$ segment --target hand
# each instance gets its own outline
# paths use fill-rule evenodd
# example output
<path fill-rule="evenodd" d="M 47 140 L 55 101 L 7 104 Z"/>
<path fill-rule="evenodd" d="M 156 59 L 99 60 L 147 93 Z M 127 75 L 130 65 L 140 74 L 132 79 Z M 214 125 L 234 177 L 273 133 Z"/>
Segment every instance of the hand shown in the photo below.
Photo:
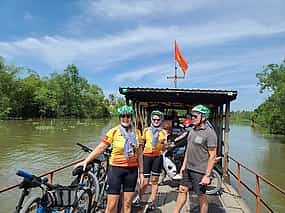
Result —
<path fill-rule="evenodd" d="M 183 173 L 184 169 L 182 168 L 181 167 L 179 174 L 182 178 L 183 177 Z"/>
<path fill-rule="evenodd" d="M 85 171 L 85 169 L 87 165 L 87 164 L 86 160 L 84 160 L 80 162 L 75 165 L 75 168 L 82 166 L 83 167 L 83 171 Z"/>
<path fill-rule="evenodd" d="M 215 164 L 219 162 L 222 158 L 221 156 L 217 156 L 215 159 Z"/>
<path fill-rule="evenodd" d="M 200 183 L 198 184 L 202 185 L 206 185 L 210 184 L 210 177 L 209 177 L 205 175 L 205 177 L 204 175 Z"/>

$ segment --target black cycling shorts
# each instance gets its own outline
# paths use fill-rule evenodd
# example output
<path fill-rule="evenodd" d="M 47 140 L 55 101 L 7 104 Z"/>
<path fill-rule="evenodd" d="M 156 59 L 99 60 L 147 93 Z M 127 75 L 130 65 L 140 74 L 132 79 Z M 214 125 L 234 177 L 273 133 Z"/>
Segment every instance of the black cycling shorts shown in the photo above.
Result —
<path fill-rule="evenodd" d="M 200 173 L 198 172 L 187 169 L 186 168 L 183 172 L 183 176 L 181 182 L 180 180 L 180 185 L 185 186 L 189 188 L 189 190 L 193 190 L 197 195 L 205 194 L 206 190 L 206 186 L 204 185 L 199 184 L 204 176 L 205 174 Z"/>
<path fill-rule="evenodd" d="M 116 195 L 120 195 L 121 189 L 122 186 L 123 188 L 123 192 L 134 192 L 136 186 L 138 174 L 138 168 L 136 167 L 126 167 L 110 166 L 108 171 L 107 178 L 108 188 L 107 193 L 110 194 Z"/>
<path fill-rule="evenodd" d="M 146 178 L 150 178 L 151 174 L 153 176 L 160 176 L 161 171 L 163 162 L 162 156 L 157 156 L 151 157 L 147 156 L 143 156 L 144 176 Z"/>

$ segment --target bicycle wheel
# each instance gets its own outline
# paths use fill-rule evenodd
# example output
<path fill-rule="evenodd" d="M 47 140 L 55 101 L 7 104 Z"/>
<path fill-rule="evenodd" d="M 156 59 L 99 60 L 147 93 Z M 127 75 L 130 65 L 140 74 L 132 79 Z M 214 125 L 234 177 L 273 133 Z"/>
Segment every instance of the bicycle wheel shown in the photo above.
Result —
<path fill-rule="evenodd" d="M 70 212 L 73 213 L 89 213 L 91 212 L 92 202 L 92 190 L 89 188 L 85 189 L 81 189 L 78 193 L 78 199 L 76 207 L 70 209 Z"/>
<path fill-rule="evenodd" d="M 39 204 L 41 199 L 39 198 L 41 197 L 34 196 L 30 198 L 24 203 L 24 204 L 22 209 L 21 209 L 20 213 L 37 213 L 41 211 L 37 211 L 40 209 L 38 208 L 43 208 L 39 206 L 41 205 Z"/>
<path fill-rule="evenodd" d="M 206 193 L 206 194 L 211 195 L 218 193 L 221 189 L 222 180 L 220 174 L 214 169 L 213 168 L 212 173 L 210 179 L 211 177 L 211 183 L 207 186 Z"/>
<path fill-rule="evenodd" d="M 82 181 L 85 185 L 87 187 L 91 189 L 92 200 L 91 201 L 91 206 L 95 208 L 97 204 L 99 196 L 100 189 L 99 184 L 99 182 L 97 178 L 93 173 L 89 172 L 87 174 L 83 176 Z M 73 183 L 75 182 L 74 180 Z"/>

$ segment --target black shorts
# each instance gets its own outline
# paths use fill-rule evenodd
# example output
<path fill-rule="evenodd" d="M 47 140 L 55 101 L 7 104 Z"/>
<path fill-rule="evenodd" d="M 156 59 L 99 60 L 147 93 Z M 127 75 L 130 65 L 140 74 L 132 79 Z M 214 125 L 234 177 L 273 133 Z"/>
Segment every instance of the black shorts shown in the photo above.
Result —
<path fill-rule="evenodd" d="M 153 176 L 160 176 L 161 171 L 163 162 L 162 156 L 157 156 L 151 157 L 147 156 L 143 156 L 144 175 L 145 178 L 150 178 L 151 174 Z"/>
<path fill-rule="evenodd" d="M 187 169 L 186 168 L 183 172 L 183 176 L 181 182 L 180 180 L 180 185 L 188 187 L 189 189 L 194 191 L 195 193 L 199 195 L 201 194 L 205 194 L 206 190 L 206 186 L 204 185 L 199 184 L 204 176 L 205 174 L 194 171 Z"/>
<path fill-rule="evenodd" d="M 134 192 L 136 186 L 138 174 L 138 168 L 136 167 L 126 167 L 110 166 L 108 171 L 107 178 L 108 188 L 107 193 L 110 194 L 119 195 L 121 191 L 121 185 L 123 188 L 123 192 Z"/>

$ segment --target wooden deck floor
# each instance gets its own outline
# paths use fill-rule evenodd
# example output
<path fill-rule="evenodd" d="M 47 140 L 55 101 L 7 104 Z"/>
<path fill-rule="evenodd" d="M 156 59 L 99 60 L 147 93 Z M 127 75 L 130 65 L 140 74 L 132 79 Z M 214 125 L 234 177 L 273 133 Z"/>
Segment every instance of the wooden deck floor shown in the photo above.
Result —
<path fill-rule="evenodd" d="M 226 212 L 233 213 L 249 213 L 250 211 L 243 201 L 233 188 L 227 184 L 223 184 L 223 186 L 220 194 L 214 195 L 208 195 L 209 207 L 209 213 L 222 213 Z M 167 181 L 162 184 L 160 184 L 157 202 L 157 209 L 151 212 L 173 212 L 175 207 L 178 190 L 177 185 L 172 184 L 170 181 Z M 186 212 L 199 213 L 199 203 L 197 195 L 190 193 L 190 196 L 188 196 L 188 201 L 185 205 L 181 212 Z M 147 212 L 147 202 L 145 204 L 142 208 L 138 209 L 133 209 L 132 212 L 135 213 L 140 213 Z M 150 190 L 151 186 L 149 186 L 146 194 L 144 195 L 143 200 L 148 201 L 150 194 Z"/>

